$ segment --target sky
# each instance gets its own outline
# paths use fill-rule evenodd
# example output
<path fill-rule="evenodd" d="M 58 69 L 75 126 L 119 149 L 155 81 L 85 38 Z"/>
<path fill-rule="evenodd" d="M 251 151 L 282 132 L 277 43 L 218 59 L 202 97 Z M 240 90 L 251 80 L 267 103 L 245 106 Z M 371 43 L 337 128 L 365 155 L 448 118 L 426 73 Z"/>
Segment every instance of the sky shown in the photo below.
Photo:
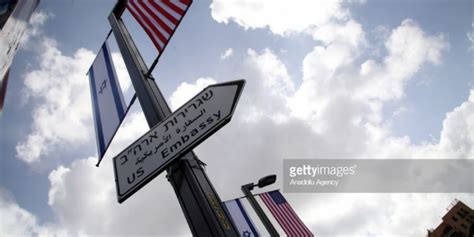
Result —
<path fill-rule="evenodd" d="M 206 171 L 223 201 L 242 196 L 240 186 L 272 173 L 282 177 L 284 159 L 381 158 L 419 158 L 474 159 L 474 37 L 473 2 L 469 0 L 349 0 L 345 1 L 313 0 L 202 0 L 194 2 L 160 59 L 153 75 L 172 108 L 176 109 L 207 85 L 244 78 L 246 85 L 231 122 L 193 150 L 207 164 Z M 110 29 L 107 17 L 114 5 L 115 0 L 42 0 L 35 13 L 12 65 L 6 99 L 0 123 L 0 234 L 7 236 L 147 236 L 190 236 L 190 231 L 171 186 L 161 174 L 122 204 L 117 203 L 111 159 L 148 130 L 140 106 L 135 103 L 126 117 L 99 168 L 95 167 L 97 156 L 87 71 Z M 334 193 L 283 193 L 304 222 L 318 236 L 424 236 L 427 229 L 437 227 L 449 204 L 456 198 L 474 208 L 474 194 L 411 193 L 361 194 Z M 123 17 L 147 64 L 151 65 L 157 53 L 148 37 L 126 11 Z M 113 36 L 108 39 L 112 49 L 112 55 L 126 101 L 130 100 L 134 92 Z M 283 188 L 280 179 L 276 183 L 259 191 L 266 191 Z M 266 232 L 252 212 L 261 233 Z"/>

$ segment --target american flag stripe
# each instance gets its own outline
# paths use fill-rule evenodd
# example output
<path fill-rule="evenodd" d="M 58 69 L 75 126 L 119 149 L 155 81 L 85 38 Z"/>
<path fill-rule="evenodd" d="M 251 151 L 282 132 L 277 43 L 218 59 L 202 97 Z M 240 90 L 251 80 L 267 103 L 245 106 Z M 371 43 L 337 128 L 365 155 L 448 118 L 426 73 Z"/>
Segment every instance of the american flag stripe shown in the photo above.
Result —
<path fill-rule="evenodd" d="M 165 36 L 164 31 L 159 30 L 162 28 L 156 26 L 158 25 L 154 22 L 153 23 L 153 18 L 148 15 L 145 10 L 140 8 L 136 8 L 136 9 L 140 15 L 145 16 L 142 18 L 146 21 L 145 22 L 153 32 L 154 34 L 154 36 L 158 37 L 158 39 L 163 46 L 167 40 L 169 37 L 170 36 Z M 144 8 L 143 4 L 142 7 Z"/>
<path fill-rule="evenodd" d="M 281 194 L 278 190 L 260 194 L 259 195 L 272 214 L 278 222 L 284 231 L 287 236 L 306 236 L 310 237 L 314 236 L 312 233 L 301 220 Z"/>
<path fill-rule="evenodd" d="M 167 18 L 160 15 L 161 12 L 159 13 L 154 12 L 148 5 L 144 4 L 143 3 L 143 7 L 150 17 L 150 18 L 154 19 L 159 26 L 164 30 L 166 31 L 166 33 L 170 35 L 172 32 L 173 31 L 171 27 L 166 24 L 162 19 Z"/>
<path fill-rule="evenodd" d="M 175 25 L 178 24 L 178 21 L 176 17 L 169 13 L 169 12 L 173 12 L 172 9 L 167 8 L 165 7 L 167 6 L 162 3 L 163 6 L 159 6 L 161 5 L 155 2 L 150 2 L 150 3 L 164 18 L 165 19 L 171 22 L 171 23 Z"/>
<path fill-rule="evenodd" d="M 311 231 L 306 232 L 307 228 L 302 228 L 299 224 L 297 220 L 300 220 L 294 212 L 288 212 L 288 209 L 292 209 L 291 208 L 288 203 L 277 204 L 269 194 L 266 193 L 262 195 L 262 199 L 280 224 L 285 232 L 289 236 L 312 236 Z"/>
<path fill-rule="evenodd" d="M 292 213 L 288 211 L 288 207 L 287 204 L 282 204 L 277 207 L 279 207 L 279 211 L 290 221 L 292 225 L 291 225 L 294 232 L 297 236 L 306 236 L 304 232 L 304 231 L 301 230 L 300 222 L 297 220 L 300 218 L 294 217 L 296 216 Z"/>
<path fill-rule="evenodd" d="M 179 7 L 173 3 L 169 1 L 164 1 L 163 3 L 174 11 L 179 14 L 184 14 L 184 10 Z"/>
<path fill-rule="evenodd" d="M 141 26 L 150 38 L 160 54 L 163 51 L 178 25 L 192 2 L 191 0 L 137 0 L 129 0 L 127 6 L 128 10 Z"/>
<path fill-rule="evenodd" d="M 132 8 L 130 4 L 127 8 L 132 15 L 142 27 L 148 35 L 159 52 L 161 52 L 163 48 L 162 49 L 162 45 L 159 44 L 162 43 L 158 41 L 156 36 L 155 36 L 153 31 L 151 30 L 149 25 L 145 23 L 144 19 L 136 12 L 135 8 Z"/>
<path fill-rule="evenodd" d="M 304 232 L 299 225 L 298 221 L 295 219 L 299 219 L 300 218 L 296 218 L 284 209 L 286 209 L 286 207 L 287 206 L 283 205 L 281 207 L 280 205 L 280 210 L 287 219 L 291 222 L 291 226 L 296 236 L 306 236 Z"/>
<path fill-rule="evenodd" d="M 144 20 L 148 27 L 154 33 L 151 37 L 155 37 L 155 40 L 160 42 L 160 47 L 163 47 L 170 37 L 172 30 L 170 27 L 163 23 L 162 19 L 165 19 L 159 15 L 156 15 L 144 1 L 137 2 L 133 1 L 129 3 L 143 20 Z M 162 25 L 164 25 L 170 30 L 169 34 L 165 28 L 164 30 Z M 174 28 L 174 24 L 169 24 L 170 26 Z"/>
<path fill-rule="evenodd" d="M 296 218 L 296 219 L 298 222 L 300 227 L 304 229 L 305 229 L 306 233 L 311 233 L 311 232 L 307 227 L 301 220 L 300 218 Z M 293 209 L 289 205 L 288 203 L 286 206 L 285 204 L 285 208 L 295 216 L 297 217 L 297 215 Z M 308 235 L 311 236 L 313 235 Z"/>
<path fill-rule="evenodd" d="M 296 223 L 295 225 L 297 226 L 299 231 L 303 233 L 303 236 L 312 236 L 308 234 L 308 232 L 310 233 L 309 229 L 302 223 L 301 219 L 297 217 L 297 215 L 294 211 L 289 205 L 290 204 L 286 204 L 282 207 L 284 207 L 289 215 L 293 217 L 293 218 Z"/>
<path fill-rule="evenodd" d="M 267 206 L 275 217 L 280 225 L 284 228 L 283 229 L 288 236 L 298 236 L 299 234 L 294 227 L 294 224 L 290 218 L 286 215 L 270 200 L 272 198 L 266 193 L 262 195 L 262 199 Z"/>
<path fill-rule="evenodd" d="M 269 208 L 271 212 L 276 218 L 278 222 L 283 228 L 283 229 L 288 236 L 294 236 L 296 235 L 295 230 L 292 226 L 293 224 L 289 222 L 286 216 L 284 216 L 283 212 L 282 214 L 276 205 L 273 205 L 268 194 L 264 194 L 263 196 L 264 198 L 264 202 Z"/>

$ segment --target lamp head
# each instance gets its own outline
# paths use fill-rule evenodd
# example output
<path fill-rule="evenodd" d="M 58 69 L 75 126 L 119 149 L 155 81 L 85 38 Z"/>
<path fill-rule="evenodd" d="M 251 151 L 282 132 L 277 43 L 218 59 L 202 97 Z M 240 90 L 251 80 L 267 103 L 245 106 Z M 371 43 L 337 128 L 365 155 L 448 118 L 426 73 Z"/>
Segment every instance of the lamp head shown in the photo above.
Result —
<path fill-rule="evenodd" d="M 260 188 L 267 186 L 271 184 L 275 183 L 276 179 L 276 175 L 269 175 L 264 177 L 260 179 L 259 180 L 257 186 Z"/>

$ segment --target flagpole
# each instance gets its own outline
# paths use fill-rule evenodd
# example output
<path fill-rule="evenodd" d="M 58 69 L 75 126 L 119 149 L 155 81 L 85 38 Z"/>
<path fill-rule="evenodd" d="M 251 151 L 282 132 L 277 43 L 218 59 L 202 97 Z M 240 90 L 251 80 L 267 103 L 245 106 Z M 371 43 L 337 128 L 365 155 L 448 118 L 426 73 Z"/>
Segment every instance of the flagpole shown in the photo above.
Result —
<path fill-rule="evenodd" d="M 241 189 L 247 199 L 257 214 L 266 229 L 270 235 L 270 236 L 274 237 L 278 237 L 280 235 L 279 234 L 276 230 L 271 222 L 268 218 L 263 210 L 258 203 L 251 191 L 256 186 L 254 183 L 251 183 L 241 186 Z"/>
<path fill-rule="evenodd" d="M 239 236 L 235 227 L 228 215 L 224 210 L 222 202 L 196 156 L 193 152 L 189 152 L 171 166 L 168 170 L 167 177 L 174 189 L 193 236 Z M 119 0 L 108 18 L 131 79 L 134 88 L 148 124 L 150 128 L 156 125 L 170 114 L 171 111 L 158 86 L 152 76 L 147 74 L 149 71 L 144 61 L 120 17 L 127 4 L 127 0 Z"/>

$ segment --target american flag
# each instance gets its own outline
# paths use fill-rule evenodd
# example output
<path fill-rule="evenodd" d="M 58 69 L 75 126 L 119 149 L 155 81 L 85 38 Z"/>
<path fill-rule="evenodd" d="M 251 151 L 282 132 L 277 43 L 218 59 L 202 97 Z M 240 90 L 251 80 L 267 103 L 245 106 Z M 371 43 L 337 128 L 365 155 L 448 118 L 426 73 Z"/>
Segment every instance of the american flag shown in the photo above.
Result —
<path fill-rule="evenodd" d="M 172 35 L 191 4 L 193 0 L 128 0 L 127 8 L 132 15 L 146 32 L 159 52 L 161 54 Z"/>
<path fill-rule="evenodd" d="M 278 222 L 284 231 L 287 236 L 306 236 L 310 237 L 314 236 L 312 233 L 301 220 L 294 211 L 290 205 L 278 190 L 268 192 L 259 194 L 260 197 L 270 211 Z"/>

